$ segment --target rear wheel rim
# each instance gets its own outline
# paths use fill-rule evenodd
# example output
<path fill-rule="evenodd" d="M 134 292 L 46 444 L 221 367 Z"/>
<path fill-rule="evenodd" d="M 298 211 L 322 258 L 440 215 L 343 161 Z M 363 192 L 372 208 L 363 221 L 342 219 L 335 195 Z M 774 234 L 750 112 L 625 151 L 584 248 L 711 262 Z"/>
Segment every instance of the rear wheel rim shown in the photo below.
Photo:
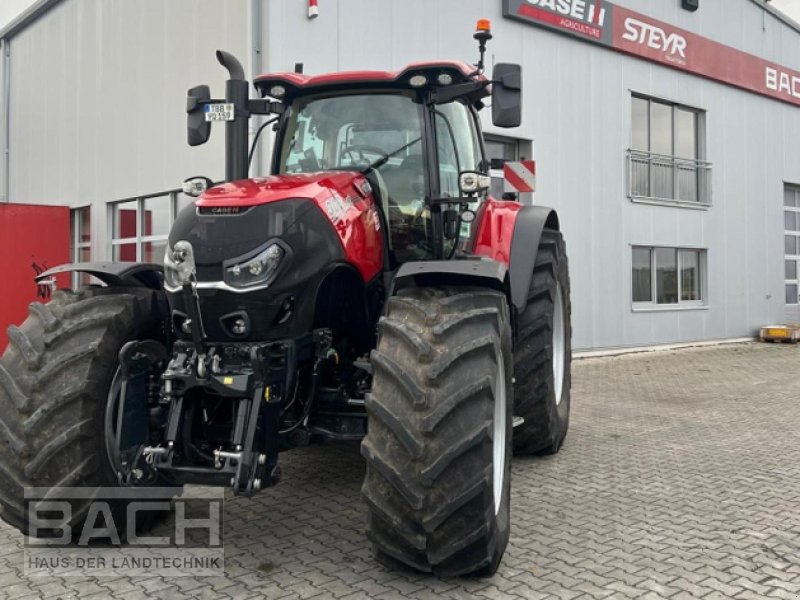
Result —
<path fill-rule="evenodd" d="M 552 348 L 553 354 L 552 361 L 555 401 L 557 406 L 562 402 L 563 385 L 566 357 L 566 338 L 563 299 L 563 294 L 561 284 L 557 281 L 554 303 L 553 323 L 552 332 Z"/>
<path fill-rule="evenodd" d="M 505 370 L 503 355 L 499 354 L 498 356 L 494 390 L 494 424 L 493 447 L 493 488 L 495 515 L 499 513 L 502 500 L 505 475 L 506 449 L 507 423 L 507 412 Z"/>

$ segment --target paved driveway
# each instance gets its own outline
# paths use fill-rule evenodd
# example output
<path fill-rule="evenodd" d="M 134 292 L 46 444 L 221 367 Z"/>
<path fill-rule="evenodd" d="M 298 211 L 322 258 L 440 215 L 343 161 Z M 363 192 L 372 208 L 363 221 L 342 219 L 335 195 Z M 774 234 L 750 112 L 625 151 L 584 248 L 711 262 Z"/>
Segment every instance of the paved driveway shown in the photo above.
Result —
<path fill-rule="evenodd" d="M 513 527 L 508 552 L 496 577 L 482 580 L 446 580 L 386 570 L 374 563 L 364 535 L 364 511 L 358 495 L 364 466 L 356 446 L 313 447 L 284 455 L 284 482 L 252 500 L 228 498 L 226 509 L 226 577 L 192 580 L 188 578 L 48 579 L 25 580 L 21 575 L 21 535 L 0 524 L 0 597 L 149 598 L 345 597 L 350 598 L 736 598 L 800 598 L 800 347 L 748 344 L 583 360 L 574 364 L 573 413 L 571 431 L 564 449 L 557 457 L 514 460 L 512 501 Z"/>

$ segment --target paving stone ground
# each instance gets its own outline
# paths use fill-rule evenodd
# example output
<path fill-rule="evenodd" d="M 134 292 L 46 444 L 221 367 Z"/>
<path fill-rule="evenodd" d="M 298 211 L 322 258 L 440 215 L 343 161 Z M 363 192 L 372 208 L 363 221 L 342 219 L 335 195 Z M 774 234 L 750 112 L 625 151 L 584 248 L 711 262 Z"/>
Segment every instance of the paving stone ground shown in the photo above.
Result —
<path fill-rule="evenodd" d="M 356 445 L 331 445 L 294 451 L 283 456 L 284 482 L 253 499 L 226 498 L 226 577 L 209 578 L 23 578 L 21 534 L 0 524 L 0 598 L 269 598 L 552 598 L 567 599 L 616 598 L 723 599 L 800 598 L 800 347 L 756 343 L 582 360 L 574 363 L 572 422 L 566 445 L 557 457 L 514 459 L 512 498 L 513 527 L 509 547 L 498 573 L 491 579 L 438 579 L 413 573 L 387 570 L 373 561 L 364 533 L 365 511 L 358 494 L 365 466 Z"/>

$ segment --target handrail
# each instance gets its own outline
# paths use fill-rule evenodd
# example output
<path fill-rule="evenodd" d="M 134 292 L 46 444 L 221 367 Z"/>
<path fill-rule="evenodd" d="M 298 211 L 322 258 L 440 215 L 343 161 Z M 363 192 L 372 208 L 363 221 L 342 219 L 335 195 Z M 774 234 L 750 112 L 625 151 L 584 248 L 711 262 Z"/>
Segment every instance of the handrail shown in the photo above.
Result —
<path fill-rule="evenodd" d="M 712 164 L 708 161 L 697 159 L 666 155 L 632 149 L 627 149 L 628 185 L 628 196 L 633 200 L 706 207 L 711 205 L 711 176 Z"/>

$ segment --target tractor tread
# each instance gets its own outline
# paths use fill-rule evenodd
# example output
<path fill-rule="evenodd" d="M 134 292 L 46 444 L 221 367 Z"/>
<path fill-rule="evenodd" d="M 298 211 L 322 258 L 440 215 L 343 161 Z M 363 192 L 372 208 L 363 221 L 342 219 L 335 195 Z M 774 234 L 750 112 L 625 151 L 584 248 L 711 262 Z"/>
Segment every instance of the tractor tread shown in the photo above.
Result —
<path fill-rule="evenodd" d="M 9 346 L 0 359 L 0 465 L 0 518 L 25 533 L 29 532 L 23 499 L 23 487 L 52 488 L 56 498 L 58 486 L 71 485 L 89 487 L 117 485 L 117 478 L 107 463 L 103 427 L 108 390 L 117 367 L 117 352 L 127 340 L 158 335 L 157 319 L 153 315 L 153 296 L 159 292 L 143 288 L 90 288 L 81 292 L 56 291 L 48 304 L 34 303 L 29 307 L 29 316 L 22 325 L 9 327 Z M 72 524 L 75 530 L 86 516 L 88 501 L 73 507 Z"/>
<path fill-rule="evenodd" d="M 371 354 L 371 361 L 374 366 L 388 374 L 398 383 L 405 393 L 405 397 L 410 404 L 417 406 L 427 406 L 427 392 L 403 370 L 403 368 L 389 355 L 374 349 Z"/>
<path fill-rule="evenodd" d="M 423 507 L 424 500 L 424 496 L 410 487 L 404 479 L 403 474 L 397 467 L 372 446 L 368 439 L 362 443 L 361 452 L 364 457 L 370 466 L 374 467 L 380 475 L 397 489 L 410 506 L 418 510 Z"/>
<path fill-rule="evenodd" d="M 38 302 L 34 302 L 29 305 L 29 314 L 39 319 L 45 332 L 49 332 L 54 330 L 58 323 L 58 320 L 48 305 Z"/>
<path fill-rule="evenodd" d="M 462 575 L 486 568 L 494 573 L 508 541 L 508 520 L 495 515 L 493 487 L 493 430 L 495 382 L 499 351 L 507 355 L 506 375 L 510 388 L 512 362 L 509 311 L 505 295 L 484 288 L 406 288 L 388 302 L 388 313 L 382 320 L 378 344 L 372 354 L 375 373 L 373 388 L 365 403 L 369 419 L 368 433 L 361 447 L 368 464 L 362 492 L 370 514 L 368 532 L 377 557 L 391 558 L 417 570 L 442 575 Z M 430 346 L 432 360 L 419 350 Z"/>
<path fill-rule="evenodd" d="M 14 346 L 21 353 L 24 358 L 25 364 L 28 370 L 35 370 L 39 368 L 41 361 L 41 354 L 38 352 L 29 338 L 18 326 L 12 325 L 7 328 L 8 346 Z"/>
<path fill-rule="evenodd" d="M 7 397 L 11 399 L 15 409 L 21 413 L 27 413 L 30 409 L 30 398 L 24 394 L 20 386 L 11 375 L 7 367 L 0 361 L 0 389 Z"/>
<path fill-rule="evenodd" d="M 552 368 L 553 352 L 552 342 L 553 328 L 553 315 L 557 283 L 561 285 L 565 306 L 565 322 L 567 341 L 571 335 L 570 320 L 569 277 L 565 246 L 561 232 L 545 228 L 541 238 L 529 291 L 527 308 L 518 316 L 518 331 L 514 354 L 515 369 L 515 415 L 523 417 L 525 421 L 514 430 L 514 449 L 516 454 L 555 454 L 561 447 L 568 432 L 570 395 L 570 365 L 571 357 L 570 344 L 566 343 L 565 367 L 561 405 L 555 403 L 555 386 Z"/>
<path fill-rule="evenodd" d="M 366 394 L 366 408 L 388 428 L 395 434 L 398 439 L 404 446 L 412 458 L 420 458 L 424 448 L 424 443 L 412 430 L 401 416 L 395 414 L 393 410 L 383 404 L 376 402 L 371 394 Z"/>
<path fill-rule="evenodd" d="M 437 404 L 423 419 L 423 430 L 427 433 L 432 433 L 442 421 L 444 419 L 465 401 L 477 394 L 483 392 L 487 392 L 491 393 L 493 378 L 488 375 L 475 381 L 469 381 L 448 397 L 443 401 Z"/>
<path fill-rule="evenodd" d="M 433 353 L 433 349 L 430 343 L 429 343 L 404 322 L 388 317 L 382 317 L 379 321 L 378 328 L 383 333 L 390 332 L 425 359 L 430 359 Z"/>

